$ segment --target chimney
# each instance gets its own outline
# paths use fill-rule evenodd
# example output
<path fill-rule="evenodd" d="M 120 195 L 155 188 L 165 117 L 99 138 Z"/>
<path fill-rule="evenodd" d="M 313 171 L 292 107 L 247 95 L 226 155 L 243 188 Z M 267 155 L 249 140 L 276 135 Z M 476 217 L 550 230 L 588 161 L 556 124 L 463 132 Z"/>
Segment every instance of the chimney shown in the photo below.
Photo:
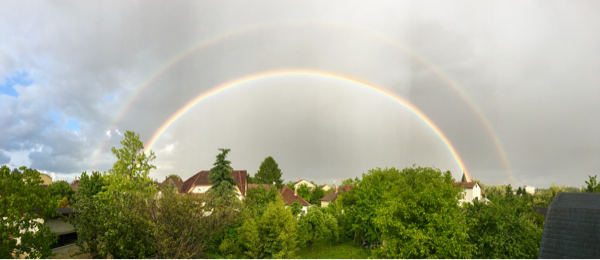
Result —
<path fill-rule="evenodd" d="M 336 185 L 336 193 L 338 193 L 338 187 Z"/>
<path fill-rule="evenodd" d="M 300 179 L 296 180 L 299 182 L 300 182 Z"/>
<path fill-rule="evenodd" d="M 297 196 L 297 190 L 293 191 L 296 193 L 293 195 Z"/>

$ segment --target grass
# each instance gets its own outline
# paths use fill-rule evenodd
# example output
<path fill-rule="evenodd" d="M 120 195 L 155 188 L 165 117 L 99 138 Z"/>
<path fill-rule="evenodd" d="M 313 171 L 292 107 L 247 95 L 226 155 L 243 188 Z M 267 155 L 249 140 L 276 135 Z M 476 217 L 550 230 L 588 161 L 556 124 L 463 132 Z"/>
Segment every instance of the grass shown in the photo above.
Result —
<path fill-rule="evenodd" d="M 301 259 L 365 259 L 369 258 L 371 254 L 370 250 L 361 247 L 359 243 L 354 242 L 349 238 L 341 238 L 341 241 L 337 242 L 331 242 L 314 243 L 312 252 L 309 247 L 299 248 L 296 253 L 296 256 Z M 216 252 L 205 255 L 209 258 L 218 259 L 228 258 L 226 256 Z"/>
<path fill-rule="evenodd" d="M 344 239 L 339 242 L 330 242 L 316 243 L 313 245 L 313 249 L 311 252 L 310 247 L 300 248 L 297 253 L 298 257 L 302 259 L 365 259 L 369 258 L 371 254 L 370 250 L 361 247 L 359 243 L 354 242 L 350 239 Z"/>

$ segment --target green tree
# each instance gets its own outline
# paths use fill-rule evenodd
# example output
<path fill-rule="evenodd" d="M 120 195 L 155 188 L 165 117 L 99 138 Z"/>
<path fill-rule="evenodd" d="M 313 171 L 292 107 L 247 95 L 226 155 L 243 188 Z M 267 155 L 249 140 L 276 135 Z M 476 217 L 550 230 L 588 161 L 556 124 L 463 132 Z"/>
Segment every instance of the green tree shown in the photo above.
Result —
<path fill-rule="evenodd" d="M 485 187 L 486 198 L 490 199 L 491 200 L 494 198 L 503 198 L 505 195 L 506 185 L 490 185 Z"/>
<path fill-rule="evenodd" d="M 80 182 L 77 188 L 77 193 L 75 197 L 78 198 L 83 197 L 90 198 L 95 195 L 102 191 L 104 186 L 106 185 L 104 181 L 103 176 L 99 171 L 93 171 L 89 176 L 85 170 L 80 177 Z"/>
<path fill-rule="evenodd" d="M 470 243 L 478 247 L 472 258 L 486 259 L 499 258 L 507 259 L 518 258 L 537 258 L 543 229 L 543 223 L 536 223 L 538 218 L 538 214 L 534 212 L 531 206 L 527 205 L 527 199 L 531 195 L 525 194 L 521 197 L 507 196 L 493 201 L 493 203 L 480 203 L 475 200 L 473 205 L 469 204 L 465 204 L 467 221 L 470 227 Z M 507 192 L 513 192 L 507 188 Z"/>
<path fill-rule="evenodd" d="M 332 215 L 324 213 L 324 211 L 320 208 L 315 208 L 313 209 L 309 208 L 306 214 L 303 214 L 298 221 L 298 241 L 300 246 L 309 245 L 312 252 L 313 248 L 313 243 L 320 241 L 337 240 L 339 237 L 337 225 L 337 221 Z"/>
<path fill-rule="evenodd" d="M 69 203 L 70 202 L 74 202 L 74 198 L 75 192 L 71 187 L 67 181 L 61 180 L 62 181 L 57 181 L 50 184 L 47 188 L 49 193 L 57 203 L 66 197 Z"/>
<path fill-rule="evenodd" d="M 172 178 L 181 179 L 181 177 L 179 175 L 175 174 L 171 174 L 166 177 L 168 178 Z"/>
<path fill-rule="evenodd" d="M 372 252 L 375 258 L 471 258 L 476 247 L 468 243 L 469 235 L 466 220 L 458 201 L 463 190 L 454 188 L 452 174 L 448 171 L 443 173 L 438 169 L 428 167 L 406 168 L 399 173 L 394 168 L 391 176 L 397 176 L 390 180 L 389 188 L 383 192 L 383 204 L 375 209 L 374 226 L 381 231 L 382 246 Z M 365 186 L 366 179 L 364 176 L 360 188 Z"/>
<path fill-rule="evenodd" d="M 519 195 L 517 196 L 522 195 L 523 191 L 520 186 L 519 188 L 518 186 L 518 189 L 516 195 Z"/>
<path fill-rule="evenodd" d="M 593 178 L 591 175 L 588 175 L 589 179 L 589 182 L 587 181 L 584 182 L 587 184 L 587 192 L 592 193 L 600 193 L 600 186 L 597 181 L 597 176 L 596 174 Z"/>
<path fill-rule="evenodd" d="M 0 224 L 0 257 L 4 259 L 13 258 L 13 252 L 15 259 L 27 254 L 27 258 L 48 258 L 53 254 L 49 246 L 57 240 L 55 234 L 43 223 L 51 217 L 56 215 L 55 207 L 57 203 L 49 194 L 47 190 L 39 185 L 43 183 L 40 177 L 40 173 L 36 170 L 24 167 L 17 169 L 10 170 L 8 166 L 0 166 L 0 220 L 2 220 L 2 224 Z M 37 230 L 37 232 L 20 232 L 26 230 Z M 42 223 L 35 220 L 40 218 L 44 221 Z M 17 239 L 21 240 L 17 245 Z"/>
<path fill-rule="evenodd" d="M 324 197 L 326 193 L 325 192 L 321 187 L 317 186 L 312 190 L 311 195 L 311 200 L 308 202 L 314 205 L 316 205 L 320 207 L 321 203 L 320 199 Z"/>
<path fill-rule="evenodd" d="M 298 195 L 304 199 L 309 202 L 311 202 L 313 198 L 312 193 L 312 189 L 305 184 L 301 184 L 298 188 L 297 191 Z"/>
<path fill-rule="evenodd" d="M 295 200 L 290 207 L 291 211 L 293 216 L 297 216 L 302 213 L 302 205 L 300 205 L 299 200 Z"/>
<path fill-rule="evenodd" d="M 254 177 L 257 183 L 270 184 L 274 182 L 278 188 L 282 188 L 283 186 L 282 172 L 277 163 L 270 155 L 261 163 L 257 172 Z"/>
<path fill-rule="evenodd" d="M 290 189 L 295 190 L 296 190 L 296 189 L 293 183 L 289 183 L 285 185 L 288 186 Z"/>
<path fill-rule="evenodd" d="M 296 236 L 297 222 L 290 209 L 286 209 L 285 205 L 281 199 L 269 204 L 262 216 L 248 220 L 238 229 L 239 237 L 239 242 L 244 248 L 245 254 L 250 257 L 255 259 L 268 258 L 295 258 L 297 247 Z"/>
<path fill-rule="evenodd" d="M 126 131 L 121 149 L 111 148 L 118 160 L 114 164 L 108 175 L 101 177 L 106 184 L 102 191 L 91 197 L 81 197 L 74 207 L 79 209 L 76 217 L 70 219 L 78 233 L 78 240 L 83 241 L 77 244 L 82 252 L 89 252 L 105 258 L 110 254 L 115 258 L 144 258 L 155 253 L 156 249 L 153 244 L 144 239 L 152 230 L 147 221 L 142 221 L 140 217 L 147 216 L 147 212 L 132 212 L 132 209 L 139 209 L 135 203 L 152 199 L 157 195 L 156 187 L 149 176 L 149 170 L 157 168 L 149 163 L 156 158 L 151 150 L 147 156 L 143 151 L 144 147 L 139 138 L 139 134 L 130 131 Z M 87 243 L 89 249 L 84 248 L 83 240 Z"/>
<path fill-rule="evenodd" d="M 260 216 L 265 211 L 267 206 L 271 203 L 276 201 L 280 195 L 277 189 L 273 187 L 268 191 L 262 186 L 260 186 L 255 188 L 247 190 L 246 195 L 242 203 L 245 209 L 246 210 L 251 212 L 251 217 Z"/>
<path fill-rule="evenodd" d="M 218 207 L 233 203 L 237 201 L 236 194 L 236 185 L 238 184 L 232 176 L 232 167 L 230 166 L 231 162 L 225 159 L 230 149 L 219 149 L 221 153 L 217 155 L 217 158 L 212 169 L 210 170 L 209 177 L 209 181 L 212 185 L 207 194 L 213 198 L 207 203 L 209 208 Z"/>
<path fill-rule="evenodd" d="M 349 185 L 353 186 L 358 184 L 360 183 L 360 179 L 357 177 L 356 176 L 354 180 L 351 178 L 346 179 L 342 179 L 342 185 L 344 186 Z"/>

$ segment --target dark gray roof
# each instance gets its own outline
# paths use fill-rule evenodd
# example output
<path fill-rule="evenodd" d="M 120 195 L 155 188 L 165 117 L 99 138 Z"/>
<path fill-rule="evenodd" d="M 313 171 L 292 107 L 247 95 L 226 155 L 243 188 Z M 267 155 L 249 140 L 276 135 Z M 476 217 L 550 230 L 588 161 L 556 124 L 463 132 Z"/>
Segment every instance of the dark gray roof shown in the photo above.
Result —
<path fill-rule="evenodd" d="M 535 212 L 541 215 L 546 216 L 548 207 L 533 207 L 534 212 Z"/>
<path fill-rule="evenodd" d="M 74 209 L 72 208 L 56 208 L 56 210 L 57 212 L 62 214 L 64 215 L 68 214 L 72 214 L 74 213 Z"/>
<path fill-rule="evenodd" d="M 563 192 L 558 194 L 549 206 L 547 212 L 538 258 L 577 258 L 581 259 L 590 258 L 600 258 L 600 193 L 565 193 Z"/>

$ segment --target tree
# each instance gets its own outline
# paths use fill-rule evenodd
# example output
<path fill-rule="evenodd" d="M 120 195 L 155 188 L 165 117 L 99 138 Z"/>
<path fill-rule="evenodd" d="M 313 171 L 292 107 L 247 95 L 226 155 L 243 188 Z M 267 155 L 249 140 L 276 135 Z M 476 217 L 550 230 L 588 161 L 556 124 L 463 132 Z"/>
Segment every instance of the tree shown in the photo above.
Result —
<path fill-rule="evenodd" d="M 597 176 L 596 174 L 593 178 L 591 175 L 588 175 L 588 176 L 590 180 L 585 182 L 587 185 L 587 192 L 592 193 L 600 193 L 600 186 L 597 181 Z"/>
<path fill-rule="evenodd" d="M 149 176 L 149 170 L 157 168 L 149 163 L 156 158 L 151 150 L 147 156 L 143 151 L 144 147 L 139 138 L 139 134 L 126 130 L 125 139 L 121 141 L 123 148 L 119 149 L 112 147 L 112 151 L 118 159 L 114 164 L 108 175 L 101 177 L 106 184 L 102 191 L 91 197 L 82 196 L 74 207 L 78 208 L 77 217 L 69 218 L 78 233 L 78 240 L 77 244 L 82 252 L 88 252 L 106 258 L 109 254 L 116 258 L 144 258 L 155 253 L 156 249 L 153 244 L 144 239 L 152 230 L 148 221 L 141 221 L 139 217 L 147 215 L 143 212 L 132 212 L 131 209 L 140 209 L 134 204 L 141 200 L 146 201 L 155 197 L 157 193 L 156 187 Z M 89 248 L 84 248 L 86 243 Z"/>
<path fill-rule="evenodd" d="M 290 204 L 290 208 L 293 216 L 297 216 L 302 213 L 302 205 L 300 205 L 299 200 L 297 200 L 293 202 L 291 206 Z"/>
<path fill-rule="evenodd" d="M 491 186 L 486 186 L 485 190 L 486 196 L 488 199 L 492 200 L 495 198 L 503 198 L 505 195 L 506 186 L 504 185 L 489 185 Z"/>
<path fill-rule="evenodd" d="M 536 223 L 539 215 L 533 211 L 532 207 L 527 204 L 527 198 L 532 197 L 525 193 L 522 197 L 507 196 L 495 200 L 491 203 L 480 203 L 475 200 L 473 205 L 469 204 L 465 204 L 467 222 L 469 223 L 470 229 L 470 243 L 477 246 L 477 249 L 471 257 L 472 258 L 486 259 L 499 258 L 509 259 L 516 258 L 537 258 L 543 229 L 543 223 Z M 507 186 L 506 193 L 513 193 Z"/>
<path fill-rule="evenodd" d="M 360 183 L 360 179 L 357 177 L 355 177 L 354 181 L 352 178 L 346 179 L 342 179 L 342 185 L 344 186 L 349 185 L 354 186 Z"/>
<path fill-rule="evenodd" d="M 283 179 L 281 178 L 282 172 L 275 160 L 270 156 L 262 162 L 257 172 L 254 177 L 256 182 L 259 183 L 270 184 L 275 182 L 277 187 L 279 188 L 283 187 Z"/>
<path fill-rule="evenodd" d="M 298 195 L 307 201 L 311 201 L 313 196 L 312 195 L 312 189 L 305 184 L 301 184 L 298 188 L 297 191 Z"/>
<path fill-rule="evenodd" d="M 199 258 L 206 257 L 206 250 L 213 237 L 219 233 L 225 228 L 230 225 L 237 215 L 236 208 L 230 206 L 218 211 L 215 211 L 210 214 L 205 214 L 204 209 L 201 205 L 201 201 L 196 201 L 190 196 L 181 196 L 175 192 L 174 188 L 165 188 L 160 199 L 139 197 L 133 208 L 125 208 L 124 210 L 132 214 L 138 214 L 138 218 L 134 220 L 140 222 L 140 225 L 146 225 L 150 228 L 151 232 L 147 232 L 141 233 L 143 239 L 153 245 L 156 250 L 153 258 L 175 259 L 184 258 Z"/>
<path fill-rule="evenodd" d="M 67 198 L 65 196 L 63 199 L 59 201 L 57 208 L 69 208 L 69 202 Z"/>
<path fill-rule="evenodd" d="M 286 209 L 285 205 L 280 197 L 276 202 L 270 203 L 262 216 L 248 220 L 238 229 L 239 237 L 239 243 L 245 248 L 244 253 L 251 258 L 295 258 L 296 248 L 296 233 L 297 225 L 296 220 L 290 209 Z"/>
<path fill-rule="evenodd" d="M 57 181 L 50 184 L 47 188 L 49 193 L 57 203 L 66 197 L 68 201 L 66 202 L 74 202 L 74 196 L 75 192 L 71 187 L 67 181 L 61 180 L 62 181 Z"/>
<path fill-rule="evenodd" d="M 521 187 L 518 187 L 518 189 L 516 195 L 518 196 L 522 195 L 523 191 Z"/>
<path fill-rule="evenodd" d="M 103 176 L 99 171 L 93 171 L 89 176 L 85 170 L 80 177 L 80 182 L 77 189 L 77 193 L 76 198 L 84 197 L 89 198 L 101 192 L 106 185 L 104 181 Z"/>
<path fill-rule="evenodd" d="M 246 195 L 243 201 L 243 205 L 246 210 L 251 212 L 251 216 L 254 217 L 262 215 L 269 203 L 275 202 L 280 196 L 278 191 L 274 186 L 268 191 L 262 186 L 260 186 L 255 188 L 247 190 Z"/>
<path fill-rule="evenodd" d="M 324 197 L 325 196 L 325 192 L 321 187 L 317 186 L 312 190 L 312 192 L 311 197 L 309 203 L 314 205 L 318 205 L 320 208 L 321 203 L 320 199 Z"/>
<path fill-rule="evenodd" d="M 373 251 L 374 258 L 471 258 L 476 247 L 468 243 L 469 235 L 466 220 L 458 201 L 462 196 L 463 189 L 456 189 L 453 184 L 452 174 L 448 171 L 443 173 L 438 169 L 428 167 L 404 168 L 400 173 L 392 167 L 390 175 L 396 178 L 390 178 L 388 189 L 383 191 L 382 206 L 375 208 L 374 226 L 381 232 L 382 246 Z M 363 177 L 360 188 L 365 187 L 367 177 Z"/>
<path fill-rule="evenodd" d="M 298 221 L 298 240 L 300 247 L 309 244 L 311 252 L 313 249 L 313 243 L 317 241 L 332 240 L 337 240 L 339 237 L 337 225 L 337 220 L 332 215 L 324 213 L 324 211 L 320 208 L 315 208 L 313 209 L 309 208 L 306 214 L 303 214 Z"/>
<path fill-rule="evenodd" d="M 56 216 L 55 206 L 57 202 L 51 197 L 46 189 L 40 186 L 43 182 L 38 171 L 30 168 L 22 167 L 11 171 L 9 167 L 5 166 L 0 166 L 0 220 L 2 220 L 2 224 L 0 224 L 0 258 L 6 259 L 15 257 L 18 258 L 26 254 L 28 258 L 48 258 L 53 254 L 49 246 L 56 241 L 56 236 L 44 223 L 49 217 Z M 41 223 L 35 220 L 42 218 Z M 17 245 L 17 239 L 21 240 Z M 38 232 L 30 232 L 36 230 Z"/>
<path fill-rule="evenodd" d="M 296 188 L 293 183 L 289 183 L 285 185 L 288 186 L 290 189 L 295 190 L 296 190 Z"/>
<path fill-rule="evenodd" d="M 209 177 L 209 181 L 212 185 L 206 193 L 213 197 L 213 199 L 207 203 L 209 208 L 218 207 L 232 203 L 237 200 L 236 195 L 236 185 L 238 184 L 232 176 L 232 167 L 230 166 L 231 162 L 225 159 L 230 149 L 218 149 L 222 152 L 216 156 L 217 158 L 212 169 L 210 170 Z"/>
<path fill-rule="evenodd" d="M 181 177 L 179 175 L 175 174 L 170 174 L 170 175 L 166 177 L 168 178 L 172 178 L 181 179 Z"/>

